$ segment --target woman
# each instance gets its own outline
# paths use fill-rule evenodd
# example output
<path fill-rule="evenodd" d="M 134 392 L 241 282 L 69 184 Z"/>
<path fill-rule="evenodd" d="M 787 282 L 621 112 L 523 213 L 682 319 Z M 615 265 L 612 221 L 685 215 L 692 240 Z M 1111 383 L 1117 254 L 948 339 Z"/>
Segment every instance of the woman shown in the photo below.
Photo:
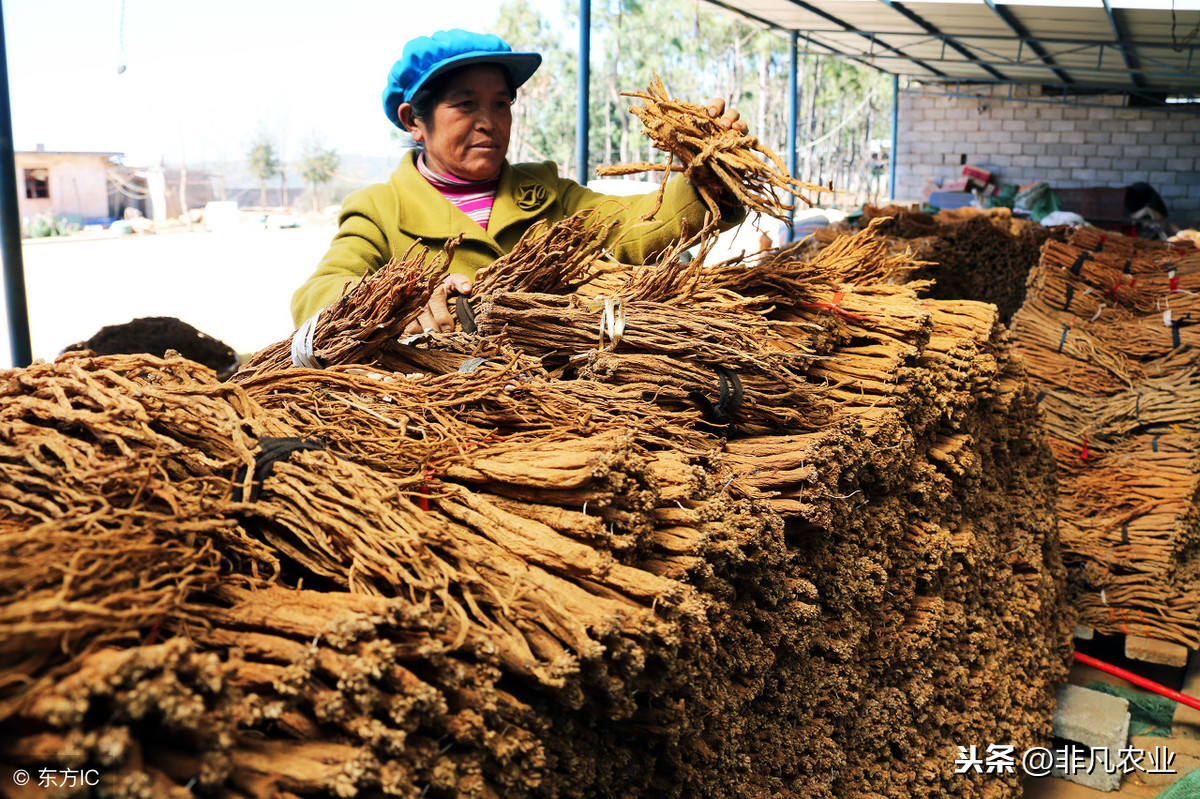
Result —
<path fill-rule="evenodd" d="M 411 40 L 390 71 L 382 102 L 389 121 L 410 133 L 419 147 L 406 155 L 388 182 L 353 193 L 344 201 L 337 234 L 313 275 L 292 297 L 292 314 L 298 327 L 340 296 L 345 285 L 380 267 L 418 241 L 435 248 L 462 234 L 447 275 L 419 317 L 405 333 L 453 330 L 454 320 L 446 305 L 448 293 L 469 294 L 475 271 L 512 249 L 530 226 L 540 220 L 554 222 L 579 211 L 616 200 L 559 177 L 553 162 L 511 165 L 506 161 L 516 91 L 540 66 L 541 55 L 515 52 L 499 37 L 455 29 Z M 706 209 L 691 184 L 677 177 L 669 182 L 660 212 L 616 245 L 614 256 L 624 263 L 645 263 L 678 239 L 684 219 L 692 232 L 701 228 Z M 654 206 L 655 194 L 621 199 L 620 220 L 638 220 Z M 747 131 L 737 112 L 717 100 L 708 106 L 708 113 L 727 127 Z M 740 221 L 745 211 L 731 206 L 722 222 L 728 226 Z"/>

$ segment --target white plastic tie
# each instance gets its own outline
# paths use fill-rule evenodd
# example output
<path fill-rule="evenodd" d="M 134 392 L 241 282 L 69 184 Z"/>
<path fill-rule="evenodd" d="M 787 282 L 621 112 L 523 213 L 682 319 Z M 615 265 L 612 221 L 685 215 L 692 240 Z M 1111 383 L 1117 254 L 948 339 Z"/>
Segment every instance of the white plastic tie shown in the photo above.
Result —
<path fill-rule="evenodd" d="M 598 347 L 601 351 L 606 349 L 605 342 L 607 336 L 609 343 L 607 349 L 613 349 L 622 339 L 626 325 L 626 318 L 621 298 L 603 297 L 601 302 L 596 303 L 588 307 L 589 312 L 600 312 L 599 340 Z"/>
<path fill-rule="evenodd" d="M 1169 327 L 1173 327 L 1172 317 L 1172 313 L 1170 308 L 1169 308 L 1163 312 L 1163 322 L 1164 326 Z"/>
<path fill-rule="evenodd" d="M 295 332 L 291 340 L 291 361 L 293 367 L 319 369 L 324 367 L 315 354 L 314 347 L 315 330 L 321 311 L 318 311 L 302 324 Z"/>

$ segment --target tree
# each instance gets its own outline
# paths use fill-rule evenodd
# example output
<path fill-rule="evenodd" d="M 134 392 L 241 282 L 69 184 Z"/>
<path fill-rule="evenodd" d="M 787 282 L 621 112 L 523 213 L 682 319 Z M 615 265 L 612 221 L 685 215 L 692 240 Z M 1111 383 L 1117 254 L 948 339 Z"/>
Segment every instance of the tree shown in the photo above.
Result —
<path fill-rule="evenodd" d="M 326 147 L 323 139 L 316 137 L 312 137 L 305 142 L 302 154 L 297 166 L 303 179 L 311 185 L 314 211 L 319 211 L 318 192 L 319 185 L 329 182 L 338 168 L 340 162 L 336 150 Z"/>
<path fill-rule="evenodd" d="M 260 207 L 265 209 L 267 205 L 267 183 L 279 170 L 280 165 L 273 138 L 261 127 L 256 134 L 247 157 L 249 170 L 258 180 L 260 184 Z"/>
<path fill-rule="evenodd" d="M 574 163 L 573 151 L 575 143 L 577 56 L 563 48 L 561 33 L 556 31 L 532 9 L 527 0 L 511 0 L 503 4 L 496 25 L 489 31 L 508 41 L 515 51 L 538 51 L 543 57 L 542 66 L 526 84 L 519 89 L 514 107 L 509 160 L 514 162 L 530 160 L 551 160 L 562 166 Z"/>

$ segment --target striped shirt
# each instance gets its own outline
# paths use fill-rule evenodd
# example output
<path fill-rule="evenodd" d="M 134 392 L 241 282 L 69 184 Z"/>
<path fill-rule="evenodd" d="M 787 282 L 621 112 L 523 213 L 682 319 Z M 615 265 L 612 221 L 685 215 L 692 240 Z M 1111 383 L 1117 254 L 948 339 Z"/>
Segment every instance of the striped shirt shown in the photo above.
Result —
<path fill-rule="evenodd" d="M 483 181 L 467 181 L 454 176 L 436 173 L 426 165 L 423 151 L 416 160 L 416 165 L 421 175 L 451 203 L 458 208 L 486 231 L 499 181 L 498 177 Z"/>

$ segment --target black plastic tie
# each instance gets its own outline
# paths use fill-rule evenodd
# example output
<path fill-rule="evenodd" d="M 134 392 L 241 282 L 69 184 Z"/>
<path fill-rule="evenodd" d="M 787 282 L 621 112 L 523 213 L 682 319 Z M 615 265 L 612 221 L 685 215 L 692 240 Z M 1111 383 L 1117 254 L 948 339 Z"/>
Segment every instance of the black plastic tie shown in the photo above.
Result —
<path fill-rule="evenodd" d="M 719 377 L 718 399 L 715 404 L 700 390 L 688 391 L 688 397 L 702 408 L 708 421 L 717 425 L 732 425 L 733 417 L 740 408 L 743 401 L 743 387 L 739 377 L 733 372 L 721 365 L 711 366 Z"/>
<path fill-rule="evenodd" d="M 469 334 L 476 333 L 478 329 L 474 313 L 470 305 L 468 298 L 461 295 L 455 298 L 455 313 L 463 331 Z"/>
<path fill-rule="evenodd" d="M 247 502 L 255 502 L 260 494 L 262 483 L 272 472 L 275 463 L 280 460 L 286 460 L 292 452 L 300 450 L 322 450 L 326 448 L 323 442 L 292 437 L 262 437 L 260 441 L 260 450 L 255 455 L 253 476 Z M 233 501 L 238 502 L 243 501 L 243 490 L 242 485 L 246 480 L 247 468 L 244 464 L 238 471 L 233 488 Z"/>
<path fill-rule="evenodd" d="M 1081 274 L 1082 268 L 1084 263 L 1089 260 L 1092 260 L 1088 251 L 1084 251 L 1079 254 L 1074 263 L 1070 268 L 1070 271 L 1077 276 Z"/>

